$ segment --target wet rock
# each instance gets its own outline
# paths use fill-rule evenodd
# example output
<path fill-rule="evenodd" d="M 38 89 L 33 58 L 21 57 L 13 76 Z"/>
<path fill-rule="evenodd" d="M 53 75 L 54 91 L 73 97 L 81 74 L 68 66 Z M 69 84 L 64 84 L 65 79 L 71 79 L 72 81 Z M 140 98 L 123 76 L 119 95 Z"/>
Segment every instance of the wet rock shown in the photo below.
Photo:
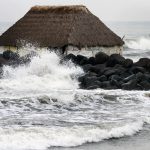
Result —
<path fill-rule="evenodd" d="M 142 67 L 133 66 L 130 70 L 131 73 L 136 74 L 139 72 L 144 73 L 147 71 Z"/>
<path fill-rule="evenodd" d="M 82 59 L 79 63 L 81 66 L 87 64 L 88 64 L 88 57 L 87 59 L 86 57 Z"/>
<path fill-rule="evenodd" d="M 8 62 L 8 60 L 4 59 L 2 55 L 0 55 L 0 67 L 2 67 L 2 66 L 7 64 Z"/>
<path fill-rule="evenodd" d="M 150 81 L 150 74 L 144 74 L 145 78 L 145 81 L 146 79 L 149 83 Z"/>
<path fill-rule="evenodd" d="M 119 76 L 123 79 L 124 79 L 132 75 L 133 75 L 133 74 L 127 71 L 124 72 L 124 73 Z"/>
<path fill-rule="evenodd" d="M 129 76 L 128 77 L 123 79 L 124 82 L 129 82 L 127 81 L 134 80 L 136 77 L 136 75 L 134 74 Z"/>
<path fill-rule="evenodd" d="M 85 64 L 87 65 L 83 65 L 82 67 L 85 72 L 87 72 L 91 70 L 92 65 L 90 64 Z"/>
<path fill-rule="evenodd" d="M 91 86 L 95 81 L 99 81 L 97 79 L 97 77 L 93 77 L 95 76 L 91 77 L 85 77 L 84 80 L 84 86 L 87 87 Z"/>
<path fill-rule="evenodd" d="M 110 81 L 106 81 L 102 82 L 102 83 L 101 87 L 105 89 L 111 89 L 111 85 Z"/>
<path fill-rule="evenodd" d="M 12 59 L 12 60 L 16 60 L 19 59 L 19 55 L 18 54 L 13 52 L 9 50 L 5 51 L 3 53 L 3 58 L 7 60 Z"/>
<path fill-rule="evenodd" d="M 95 56 L 95 60 L 96 64 L 102 64 L 106 62 L 109 58 L 110 57 L 106 54 L 102 52 L 98 52 Z"/>
<path fill-rule="evenodd" d="M 129 68 L 133 66 L 133 60 L 129 59 L 125 59 L 122 63 L 123 66 L 127 68 Z"/>
<path fill-rule="evenodd" d="M 80 76 L 79 78 L 78 76 L 78 81 L 82 83 L 84 82 L 85 76 Z"/>
<path fill-rule="evenodd" d="M 93 72 L 88 72 L 85 76 L 93 77 L 94 75 L 96 78 L 97 74 Z"/>
<path fill-rule="evenodd" d="M 107 62 L 107 66 L 109 67 L 113 67 L 117 64 L 123 65 L 122 64 L 124 63 L 125 59 L 125 58 L 118 54 L 112 54 L 109 58 L 109 60 Z"/>
<path fill-rule="evenodd" d="M 133 90 L 137 89 L 137 82 L 134 78 L 133 80 L 131 80 L 128 82 L 124 84 L 122 84 L 122 89 L 127 90 Z"/>
<path fill-rule="evenodd" d="M 111 68 L 113 69 L 110 69 L 104 72 L 105 77 L 106 76 L 110 76 L 114 74 L 118 74 L 119 70 L 117 69 Z"/>
<path fill-rule="evenodd" d="M 97 85 L 93 85 L 86 88 L 89 90 L 98 89 L 100 87 Z"/>
<path fill-rule="evenodd" d="M 94 57 L 91 57 L 88 59 L 88 63 L 92 65 L 96 65 L 96 62 Z"/>
<path fill-rule="evenodd" d="M 109 77 L 109 80 L 113 80 L 120 81 L 123 79 L 118 75 L 113 75 Z"/>
<path fill-rule="evenodd" d="M 82 60 L 86 58 L 86 57 L 81 55 L 77 55 L 76 58 L 77 61 L 80 62 Z"/>
<path fill-rule="evenodd" d="M 98 77 L 98 80 L 102 82 L 107 81 L 107 77 L 105 75 L 101 75 L 103 76 Z"/>
<path fill-rule="evenodd" d="M 148 68 L 150 67 L 150 59 L 148 58 L 140 58 L 138 62 L 135 63 L 136 66 Z"/>
<path fill-rule="evenodd" d="M 145 80 L 145 75 L 142 73 L 140 72 L 136 74 L 136 79 L 138 82 L 142 82 L 140 81 Z"/>
<path fill-rule="evenodd" d="M 105 64 L 100 64 L 98 65 L 92 66 L 90 69 L 91 71 L 97 73 L 98 74 L 102 72 L 103 72 L 103 71 L 105 68 Z"/>
<path fill-rule="evenodd" d="M 146 81 L 143 81 L 139 84 L 142 86 L 143 90 L 150 90 L 150 83 L 149 82 L 145 80 Z"/>
<path fill-rule="evenodd" d="M 103 84 L 99 81 L 93 81 L 95 82 L 91 82 L 90 85 L 87 86 L 87 89 L 96 89 L 101 87 L 102 85 Z"/>
<path fill-rule="evenodd" d="M 71 60 L 72 62 L 77 63 L 77 57 L 73 54 L 69 54 L 67 55 L 62 59 L 66 61 L 67 61 Z M 78 63 L 79 63 L 79 62 L 78 61 Z"/>
<path fill-rule="evenodd" d="M 140 59 L 137 64 L 136 62 L 135 65 L 131 59 L 126 59 L 120 55 L 118 54 L 114 54 L 110 56 L 110 57 L 105 54 L 100 52 L 101 53 L 96 54 L 95 59 L 94 57 L 90 57 L 89 59 L 84 56 L 80 55 L 75 56 L 71 54 L 70 53 L 67 57 L 72 60 L 72 59 L 76 61 L 83 69 L 86 73 L 86 74 L 78 78 L 78 80 L 80 83 L 80 87 L 86 89 L 94 89 L 98 88 L 111 89 L 115 89 L 136 90 L 149 89 L 150 79 L 150 73 L 148 69 L 148 65 L 149 59 Z"/>
<path fill-rule="evenodd" d="M 39 97 L 38 100 L 41 104 L 49 104 L 50 102 L 50 98 L 47 96 L 41 96 L 43 97 Z"/>
<path fill-rule="evenodd" d="M 115 79 L 111 79 L 110 81 L 111 85 L 115 86 L 117 88 L 121 88 L 121 87 L 120 83 L 116 80 Z"/>

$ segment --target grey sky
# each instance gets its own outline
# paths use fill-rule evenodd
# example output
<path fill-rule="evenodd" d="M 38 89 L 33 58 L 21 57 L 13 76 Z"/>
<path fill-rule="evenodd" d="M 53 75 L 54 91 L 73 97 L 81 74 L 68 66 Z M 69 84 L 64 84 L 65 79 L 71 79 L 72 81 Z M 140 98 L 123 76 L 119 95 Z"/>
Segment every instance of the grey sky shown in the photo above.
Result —
<path fill-rule="evenodd" d="M 31 7 L 35 5 L 64 5 L 69 4 L 67 5 L 74 4 L 83 4 L 87 6 L 90 10 L 102 20 L 105 21 L 150 21 L 150 0 L 0 0 L 0 21 L 14 22 L 16 21 L 24 15 L 30 8 Z"/>

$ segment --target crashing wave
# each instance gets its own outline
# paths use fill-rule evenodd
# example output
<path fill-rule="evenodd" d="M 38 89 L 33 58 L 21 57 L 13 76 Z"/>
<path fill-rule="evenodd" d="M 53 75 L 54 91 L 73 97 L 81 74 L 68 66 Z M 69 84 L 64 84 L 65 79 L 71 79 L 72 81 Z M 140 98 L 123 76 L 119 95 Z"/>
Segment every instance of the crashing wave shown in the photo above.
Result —
<path fill-rule="evenodd" d="M 142 37 L 140 38 L 139 38 L 135 40 L 130 40 L 126 41 L 126 46 L 131 49 L 135 49 L 146 50 L 150 50 L 150 37 Z"/>
<path fill-rule="evenodd" d="M 113 128 L 109 130 L 107 129 L 102 129 L 98 127 L 80 127 L 76 126 L 68 128 L 64 127 L 56 127 L 46 128 L 39 127 L 35 128 L 27 128 L 25 129 L 19 128 L 11 130 L 7 129 L 0 129 L 0 140 L 1 138 L 0 144 L 1 150 L 6 150 L 10 149 L 15 150 L 33 149 L 40 150 L 42 149 L 45 150 L 50 147 L 56 146 L 67 147 L 72 147 L 81 145 L 85 143 L 97 142 L 101 141 L 105 139 L 116 138 L 118 138 L 126 136 L 132 136 L 143 128 L 143 123 L 141 122 L 135 122 L 137 123 L 133 123 L 119 127 Z M 10 141 L 12 142 L 8 142 L 8 140 Z"/>

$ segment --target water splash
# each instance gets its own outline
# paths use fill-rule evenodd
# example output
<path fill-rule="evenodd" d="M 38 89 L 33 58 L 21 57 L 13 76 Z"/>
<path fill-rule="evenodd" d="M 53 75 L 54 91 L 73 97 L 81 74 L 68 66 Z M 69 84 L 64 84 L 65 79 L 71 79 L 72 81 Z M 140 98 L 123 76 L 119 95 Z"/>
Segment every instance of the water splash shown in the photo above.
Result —
<path fill-rule="evenodd" d="M 150 50 L 150 37 L 141 37 L 135 40 L 132 40 L 126 41 L 126 46 L 131 49 L 135 49 L 146 50 Z"/>
<path fill-rule="evenodd" d="M 4 66 L 3 69 L 3 76 L 1 80 L 0 78 L 0 88 L 3 89 L 1 92 L 11 93 L 15 94 L 21 92 L 25 94 L 34 93 L 48 93 L 52 90 L 74 90 L 79 88 L 79 83 L 77 80 L 77 76 L 78 76 L 83 73 L 82 69 L 80 67 L 76 66 L 72 63 L 60 64 L 60 58 L 55 52 L 41 51 L 38 56 L 34 56 L 29 64 L 25 65 L 22 65 L 15 68 L 11 66 Z"/>

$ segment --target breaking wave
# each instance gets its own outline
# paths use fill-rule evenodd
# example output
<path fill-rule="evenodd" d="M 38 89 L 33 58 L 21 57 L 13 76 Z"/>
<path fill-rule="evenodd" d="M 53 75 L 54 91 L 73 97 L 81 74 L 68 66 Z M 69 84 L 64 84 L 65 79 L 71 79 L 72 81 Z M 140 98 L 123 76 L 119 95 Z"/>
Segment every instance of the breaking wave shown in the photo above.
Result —
<path fill-rule="evenodd" d="M 82 127 L 65 127 L 41 128 L 43 127 L 29 128 L 25 129 L 19 128 L 11 130 L 7 129 L 0 129 L 0 142 L 1 150 L 9 150 L 7 149 L 16 150 L 24 150 L 24 149 L 28 150 L 32 149 L 41 150 L 45 150 L 48 148 L 55 146 L 68 147 L 72 147 L 81 145 L 85 143 L 98 142 L 103 140 L 106 139 L 114 138 L 118 138 L 126 136 L 131 136 L 142 129 L 143 128 L 143 124 L 144 123 L 140 122 L 138 123 L 134 123 L 126 125 L 122 127 L 113 128 L 109 130 L 105 129 L 102 129 L 98 127 L 86 127 L 88 128 Z M 8 140 L 12 142 L 8 143 Z"/>
<path fill-rule="evenodd" d="M 28 94 L 28 95 L 33 93 L 36 94 L 44 93 L 48 93 L 52 90 L 73 90 L 78 89 L 79 85 L 77 78 L 79 75 L 83 73 L 82 69 L 81 68 L 74 65 L 73 63 L 69 62 L 65 64 L 60 64 L 60 59 L 61 59 L 57 54 L 53 52 L 44 51 L 39 53 L 39 55 L 33 57 L 30 63 L 26 65 L 21 65 L 17 67 L 8 66 L 4 66 L 3 69 L 3 76 L 1 80 L 0 79 L 0 84 L 1 92 L 5 92 L 9 94 L 14 94 L 21 93 Z"/>
<path fill-rule="evenodd" d="M 0 150 L 45 150 L 51 147 L 73 147 L 81 145 L 85 143 L 96 142 L 113 138 L 118 138 L 128 136 L 132 136 L 143 129 L 145 123 L 150 124 L 150 103 L 149 99 L 150 95 L 150 91 L 134 91 L 112 90 L 104 90 L 100 89 L 94 90 L 83 90 L 79 89 L 79 82 L 77 81 L 77 77 L 84 73 L 80 67 L 74 65 L 72 62 L 60 63 L 61 58 L 54 52 L 43 51 L 32 58 L 30 64 L 22 65 L 16 67 L 8 66 L 3 66 L 3 75 L 0 81 Z"/>
<path fill-rule="evenodd" d="M 131 49 L 135 49 L 146 50 L 150 50 L 150 37 L 142 37 L 134 40 L 130 40 L 126 41 L 126 46 Z"/>

